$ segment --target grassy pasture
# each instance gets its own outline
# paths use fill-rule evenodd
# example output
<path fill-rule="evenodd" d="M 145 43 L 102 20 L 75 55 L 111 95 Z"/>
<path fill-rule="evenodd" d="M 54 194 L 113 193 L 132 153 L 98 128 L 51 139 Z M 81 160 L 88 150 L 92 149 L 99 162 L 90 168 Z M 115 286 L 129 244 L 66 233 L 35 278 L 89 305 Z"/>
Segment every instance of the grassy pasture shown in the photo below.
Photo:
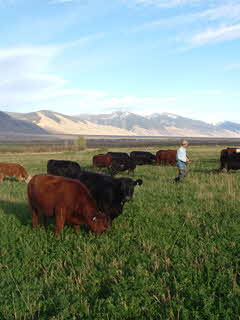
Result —
<path fill-rule="evenodd" d="M 180 185 L 173 184 L 172 180 L 178 171 L 173 167 L 139 166 L 135 172 L 135 177 L 144 179 L 143 187 L 136 187 L 133 202 L 126 204 L 123 215 L 116 219 L 107 233 L 96 236 L 83 227 L 81 232 L 77 236 L 71 227 L 66 226 L 60 237 L 56 238 L 53 233 L 53 224 L 49 224 L 47 232 L 40 228 L 36 233 L 31 226 L 31 218 L 28 210 L 25 184 L 7 180 L 0 184 L 0 320 L 21 319 L 63 320 L 86 319 L 98 320 L 137 319 L 240 319 L 240 172 L 215 174 L 213 170 L 219 167 L 218 158 L 220 147 L 190 147 L 189 155 L 193 159 L 186 182 Z M 91 159 L 96 150 L 88 150 L 77 153 L 35 154 L 0 154 L 0 162 L 19 162 L 32 174 L 45 173 L 47 160 L 53 158 L 79 161 L 84 168 L 91 169 Z"/>

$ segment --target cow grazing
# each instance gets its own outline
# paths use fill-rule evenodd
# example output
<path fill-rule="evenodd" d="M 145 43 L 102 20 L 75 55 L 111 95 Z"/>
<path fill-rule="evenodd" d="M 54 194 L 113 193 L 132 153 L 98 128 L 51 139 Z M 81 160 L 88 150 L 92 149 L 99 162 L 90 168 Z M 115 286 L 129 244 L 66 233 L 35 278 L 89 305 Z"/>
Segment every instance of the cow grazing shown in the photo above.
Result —
<path fill-rule="evenodd" d="M 93 167 L 100 168 L 110 168 L 112 163 L 112 156 L 107 154 L 97 154 L 99 155 L 95 155 L 92 160 L 93 166 Z"/>
<path fill-rule="evenodd" d="M 128 174 L 133 173 L 136 168 L 136 164 L 134 160 L 129 157 L 130 158 L 119 158 L 115 157 L 112 161 L 111 166 L 109 169 L 111 175 L 114 175 L 120 172 L 127 171 L 128 171 Z"/>
<path fill-rule="evenodd" d="M 175 150 L 159 150 L 156 154 L 156 162 L 159 166 L 160 164 L 167 165 L 172 165 L 172 166 L 176 165 L 176 157 L 177 151 Z"/>
<path fill-rule="evenodd" d="M 42 175 L 37 175 L 32 178 L 28 185 L 28 195 L 29 205 L 31 210 L 33 227 L 37 229 L 39 217 L 42 216 L 44 225 L 46 226 L 46 218 L 50 216 L 55 216 L 55 230 L 56 236 L 63 228 L 65 223 L 68 223 L 74 226 L 75 231 L 79 231 L 79 226 L 82 224 L 87 224 L 94 233 L 101 233 L 106 231 L 109 225 L 109 220 L 108 216 L 98 211 L 94 201 L 87 188 L 83 184 L 76 180 L 47 174 L 40 174 Z"/>
<path fill-rule="evenodd" d="M 136 165 L 144 165 L 151 164 L 155 163 L 156 159 L 156 156 L 149 152 L 139 151 L 134 151 L 130 153 L 130 157 L 135 161 Z"/>
<path fill-rule="evenodd" d="M 100 211 L 102 211 L 108 215 L 112 220 L 121 214 L 124 206 L 125 202 L 132 200 L 135 186 L 143 183 L 141 179 L 135 180 L 135 181 L 129 178 L 114 178 L 109 176 L 88 171 L 82 171 L 79 177 L 80 182 L 86 185 L 95 200 Z"/>
<path fill-rule="evenodd" d="M 133 174 L 136 167 L 136 164 L 134 160 L 130 158 L 130 157 L 127 153 L 119 152 L 108 152 L 107 155 L 110 155 L 112 158 L 112 162 L 110 167 L 109 167 L 111 175 L 114 175 L 118 173 L 119 172 L 128 171 L 128 175 L 131 171 Z"/>
<path fill-rule="evenodd" d="M 4 178 L 8 177 L 11 178 L 15 178 L 19 181 L 24 181 L 27 183 L 29 182 L 30 178 L 30 177 L 24 167 L 16 163 L 0 163 L 0 182 L 2 182 Z"/>
<path fill-rule="evenodd" d="M 231 169 L 235 170 L 240 169 L 240 149 L 234 148 L 228 148 L 222 150 L 220 156 L 220 170 L 227 169 L 227 171 L 231 170 Z"/>
<path fill-rule="evenodd" d="M 50 174 L 66 177 L 74 179 L 79 172 L 81 171 L 81 167 L 80 166 L 77 162 L 62 160 L 49 160 L 47 164 L 47 173 Z"/>

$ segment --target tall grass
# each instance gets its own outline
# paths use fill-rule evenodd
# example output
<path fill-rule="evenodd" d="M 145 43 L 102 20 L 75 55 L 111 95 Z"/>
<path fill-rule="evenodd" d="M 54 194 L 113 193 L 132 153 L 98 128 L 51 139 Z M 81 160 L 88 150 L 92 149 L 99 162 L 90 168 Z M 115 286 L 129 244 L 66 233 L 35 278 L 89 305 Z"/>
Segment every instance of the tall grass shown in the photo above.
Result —
<path fill-rule="evenodd" d="M 218 158 L 219 149 L 208 147 L 203 149 L 195 147 L 189 151 L 192 162 L 186 182 L 178 185 L 171 183 L 177 172 L 175 167 L 138 166 L 134 178 L 142 178 L 144 182 L 143 187 L 136 187 L 134 200 L 125 206 L 123 215 L 116 219 L 108 232 L 100 236 L 94 235 L 84 227 L 77 236 L 71 227 L 66 226 L 60 237 L 56 238 L 53 233 L 53 222 L 51 220 L 46 233 L 41 227 L 37 232 L 32 229 L 30 214 L 27 206 L 26 187 L 24 183 L 5 181 L 0 186 L 0 319 L 50 319 L 54 320 L 81 319 L 217 319 L 239 319 L 240 311 L 239 263 L 240 219 L 239 209 L 240 189 L 240 180 L 239 173 L 217 174 L 212 171 L 218 167 Z M 59 154 L 36 154 L 0 155 L 0 161 L 9 161 L 21 163 L 27 168 L 31 175 L 46 172 L 46 164 L 48 159 L 52 158 L 78 161 L 82 166 L 90 169 L 91 158 L 94 152 L 82 151 Z"/>

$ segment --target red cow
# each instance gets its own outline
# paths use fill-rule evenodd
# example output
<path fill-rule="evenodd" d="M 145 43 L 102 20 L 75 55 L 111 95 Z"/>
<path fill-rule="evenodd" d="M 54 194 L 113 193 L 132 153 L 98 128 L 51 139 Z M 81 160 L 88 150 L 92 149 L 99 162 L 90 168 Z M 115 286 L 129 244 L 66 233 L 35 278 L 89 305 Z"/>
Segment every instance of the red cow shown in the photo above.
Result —
<path fill-rule="evenodd" d="M 107 154 L 98 154 L 100 155 L 95 155 L 92 160 L 93 164 L 94 167 L 101 168 L 110 168 L 112 164 L 112 156 Z"/>
<path fill-rule="evenodd" d="M 0 163 L 0 182 L 2 182 L 5 177 L 13 177 L 17 179 L 18 181 L 22 181 L 23 180 L 27 182 L 27 184 L 30 179 L 30 178 L 25 168 L 20 165 L 16 163 Z"/>
<path fill-rule="evenodd" d="M 104 214 L 99 212 L 96 207 L 95 203 L 87 188 L 77 180 L 46 174 L 41 174 L 39 175 L 35 175 L 28 184 L 28 198 L 32 216 L 32 223 L 34 228 L 38 227 L 38 218 L 42 215 L 44 226 L 46 226 L 46 217 L 51 216 L 55 216 L 55 230 L 56 236 L 63 229 L 65 222 L 72 224 L 76 232 L 79 231 L 79 226 L 82 224 L 87 224 L 94 233 L 101 233 L 106 231 L 109 225 L 109 218 Z"/>
<path fill-rule="evenodd" d="M 156 162 L 159 166 L 161 164 L 168 165 L 172 165 L 172 166 L 176 165 L 176 157 L 177 151 L 175 150 L 159 150 L 156 154 Z"/>

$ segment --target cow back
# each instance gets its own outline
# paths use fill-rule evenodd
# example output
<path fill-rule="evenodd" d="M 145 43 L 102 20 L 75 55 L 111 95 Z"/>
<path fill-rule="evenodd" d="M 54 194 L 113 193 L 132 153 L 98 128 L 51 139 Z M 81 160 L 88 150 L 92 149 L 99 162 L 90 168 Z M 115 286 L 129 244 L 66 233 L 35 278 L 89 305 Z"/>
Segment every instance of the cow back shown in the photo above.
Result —
<path fill-rule="evenodd" d="M 17 163 L 0 163 L 0 173 L 2 177 L 14 177 L 18 179 L 19 180 L 27 180 L 29 176 L 27 172 L 24 167 Z"/>
<path fill-rule="evenodd" d="M 176 157 L 177 151 L 175 150 L 159 150 L 156 154 L 156 160 L 157 164 L 163 164 L 176 165 Z"/>
<path fill-rule="evenodd" d="M 107 154 L 100 154 L 93 156 L 92 161 L 94 167 L 101 168 L 109 168 L 111 166 L 112 160 L 112 156 Z"/>
<path fill-rule="evenodd" d="M 113 159 L 121 159 L 119 158 L 124 159 L 128 159 L 130 158 L 128 154 L 127 153 L 119 152 L 109 152 L 106 154 L 112 156 Z"/>
<path fill-rule="evenodd" d="M 50 174 L 63 177 L 75 179 L 77 178 L 79 173 L 81 170 L 81 169 L 80 165 L 76 162 L 64 160 L 54 160 L 52 159 L 48 161 L 47 166 L 47 173 Z"/>
<path fill-rule="evenodd" d="M 137 165 L 151 164 L 156 161 L 156 156 L 149 152 L 139 151 L 132 151 L 130 154 L 131 159 L 133 159 Z"/>

